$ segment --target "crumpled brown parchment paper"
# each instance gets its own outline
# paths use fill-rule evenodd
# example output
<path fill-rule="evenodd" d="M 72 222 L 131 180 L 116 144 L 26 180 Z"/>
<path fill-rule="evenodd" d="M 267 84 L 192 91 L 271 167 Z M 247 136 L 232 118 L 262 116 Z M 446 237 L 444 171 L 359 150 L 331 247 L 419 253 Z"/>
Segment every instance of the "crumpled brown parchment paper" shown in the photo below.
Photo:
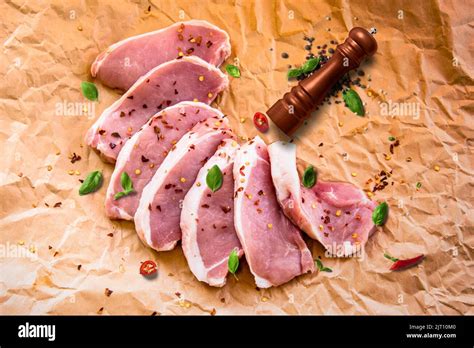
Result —
<path fill-rule="evenodd" d="M 0 298 L 0 314 L 288 314 L 473 314 L 473 231 L 473 95 L 472 40 L 473 12 L 466 1 L 387 2 L 369 1 L 232 1 L 32 1 L 8 0 L 0 3 L 1 20 L 0 145 Z M 111 222 L 104 214 L 104 195 L 113 167 L 102 162 L 96 154 L 83 144 L 84 134 L 95 118 L 119 96 L 99 83 L 100 102 L 90 104 L 80 93 L 80 81 L 90 80 L 89 68 L 96 55 L 118 40 L 189 19 L 206 19 L 227 31 L 231 37 L 232 55 L 228 62 L 238 57 L 242 73 L 241 79 L 231 79 L 230 87 L 215 104 L 229 116 L 234 130 L 244 138 L 258 134 L 251 121 L 255 111 L 265 111 L 293 85 L 286 80 L 287 66 L 301 64 L 305 58 L 303 35 L 315 36 L 314 48 L 332 40 L 343 41 L 353 26 L 376 27 L 379 50 L 375 57 L 361 66 L 365 73 L 361 80 L 378 95 L 368 96 L 367 89 L 357 88 L 368 110 L 366 117 L 357 117 L 341 104 L 324 105 L 295 137 L 300 159 L 316 165 L 321 179 L 350 181 L 363 189 L 379 170 L 393 171 L 389 186 L 371 198 L 390 203 L 390 216 L 386 225 L 375 233 L 367 245 L 364 258 L 328 259 L 319 243 L 308 241 L 315 258 L 319 256 L 334 272 L 303 275 L 285 285 L 267 290 L 257 290 L 247 265 L 242 263 L 238 282 L 230 276 L 226 286 L 217 290 L 197 281 L 188 268 L 181 249 L 158 254 L 141 244 L 131 222 Z M 78 196 L 79 180 L 92 170 L 102 170 L 106 180 L 100 192 L 82 197 Z M 420 266 L 401 272 L 388 272 L 391 262 L 383 257 L 384 252 L 403 259 L 423 253 L 428 256 Z M 419 114 L 383 115 L 381 103 L 385 101 L 419 104 Z M 157 261 L 160 275 L 149 281 L 138 274 L 140 262 L 149 259 Z M 401 141 L 388 161 L 390 135 Z M 83 159 L 71 164 L 70 154 L 77 153 Z M 288 60 L 281 57 L 282 51 L 289 54 Z M 274 140 L 274 131 L 264 139 Z"/>

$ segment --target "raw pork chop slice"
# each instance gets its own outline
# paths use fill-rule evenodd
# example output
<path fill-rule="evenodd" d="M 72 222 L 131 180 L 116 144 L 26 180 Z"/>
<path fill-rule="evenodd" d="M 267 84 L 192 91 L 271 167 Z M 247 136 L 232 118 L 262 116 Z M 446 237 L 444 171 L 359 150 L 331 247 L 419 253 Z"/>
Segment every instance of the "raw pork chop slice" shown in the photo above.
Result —
<path fill-rule="evenodd" d="M 91 75 L 97 77 L 106 85 L 113 88 L 118 88 L 124 91 L 129 89 L 138 79 L 152 69 L 161 64 L 181 56 L 198 56 L 212 65 L 219 66 L 230 54 L 231 49 L 228 33 L 205 21 L 197 20 L 192 20 L 187 22 L 177 23 L 163 29 L 128 38 L 112 45 L 104 52 L 99 55 L 91 66 Z"/>
<path fill-rule="evenodd" d="M 151 117 L 161 110 L 182 101 L 200 101 L 209 104 L 214 100 L 217 94 L 227 87 L 228 79 L 220 70 L 196 57 L 185 57 L 178 60 L 174 60 L 160 65 L 141 78 L 118 100 L 103 112 L 99 118 L 89 130 L 86 137 L 87 144 L 101 152 L 104 158 L 110 162 L 115 162 L 119 152 L 127 140 L 141 128 Z"/>
<path fill-rule="evenodd" d="M 367 198 L 363 191 L 349 183 L 339 182 L 325 182 L 318 180 L 317 184 L 311 188 L 307 188 L 300 184 L 296 163 L 296 145 L 280 142 L 275 142 L 268 147 L 271 161 L 271 171 L 279 202 L 288 217 L 312 238 L 317 240 L 332 254 L 336 256 L 348 256 L 363 248 L 369 237 L 375 229 L 371 217 L 376 204 Z"/>
<path fill-rule="evenodd" d="M 236 232 L 243 247 L 244 252 L 251 271 L 254 275 L 258 287 L 263 288 L 280 285 L 303 273 L 314 271 L 314 262 L 311 254 L 302 238 L 300 232 L 284 214 L 279 207 L 271 177 L 268 153 L 266 144 L 258 137 L 254 139 L 243 145 L 236 154 L 233 171 L 235 182 L 234 216 Z"/>
<path fill-rule="evenodd" d="M 232 250 L 236 250 L 240 258 L 244 254 L 234 228 L 233 204 L 234 184 L 232 169 L 235 153 L 238 147 L 237 143 L 231 139 L 227 139 L 199 172 L 196 181 L 184 198 L 180 224 L 182 233 L 182 247 L 189 266 L 191 270 L 198 280 L 205 282 L 212 286 L 221 286 L 225 284 L 228 271 L 228 259 Z M 209 170 L 217 164 L 223 175 L 223 181 L 220 189 L 214 192 L 206 185 L 206 178 Z"/>
<path fill-rule="evenodd" d="M 180 219 L 182 201 L 195 180 L 199 171 L 210 157 L 214 154 L 219 144 L 224 140 L 233 136 L 228 127 L 228 122 L 225 118 L 212 124 L 205 121 L 198 124 L 178 141 L 176 148 L 169 153 L 151 180 L 144 188 L 134 219 L 137 232 L 142 241 L 154 249 L 159 251 L 172 250 L 181 238 Z"/>
<path fill-rule="evenodd" d="M 132 220 L 138 205 L 143 188 L 151 179 L 169 152 L 184 134 L 199 122 L 208 119 L 211 124 L 224 117 L 220 111 L 200 102 L 181 102 L 162 111 L 151 118 L 141 130 L 134 134 L 130 140 L 126 142 L 118 156 L 115 168 L 107 191 L 105 204 L 107 216 L 111 218 Z M 124 171 L 132 178 L 135 193 L 115 200 L 114 195 L 123 190 L 121 183 L 121 175 Z"/>

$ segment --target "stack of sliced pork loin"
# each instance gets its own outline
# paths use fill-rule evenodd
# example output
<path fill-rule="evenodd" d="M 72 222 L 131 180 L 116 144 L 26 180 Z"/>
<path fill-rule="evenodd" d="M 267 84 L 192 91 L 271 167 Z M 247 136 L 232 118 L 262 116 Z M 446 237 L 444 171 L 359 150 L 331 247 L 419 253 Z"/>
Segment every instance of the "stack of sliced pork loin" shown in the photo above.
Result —
<path fill-rule="evenodd" d="M 281 285 L 299 275 L 314 271 L 314 260 L 302 236 L 303 231 L 333 253 L 342 250 L 338 255 L 349 256 L 364 246 L 374 229 L 371 217 L 375 204 L 367 198 L 363 191 L 348 183 L 319 181 L 312 188 L 301 185 L 297 169 L 295 144 L 276 142 L 268 146 L 258 137 L 242 144 L 238 143 L 223 113 L 209 105 L 228 85 L 228 77 L 217 68 L 230 54 L 229 36 L 222 30 L 204 21 L 192 20 L 118 42 L 98 57 L 91 67 L 92 74 L 107 86 L 125 91 L 121 98 L 104 111 L 87 133 L 86 140 L 107 161 L 116 164 L 106 194 L 106 213 L 112 219 L 134 220 L 138 235 L 145 244 L 158 251 L 172 250 L 180 241 L 191 271 L 200 280 L 212 286 L 224 286 L 228 272 L 228 260 L 231 253 L 245 257 L 258 287 L 263 288 Z M 210 170 L 217 166 L 222 176 L 222 181 L 218 188 L 210 187 L 206 180 Z M 122 196 L 116 194 L 123 191 L 122 180 L 125 172 L 131 180 L 134 192 Z"/>

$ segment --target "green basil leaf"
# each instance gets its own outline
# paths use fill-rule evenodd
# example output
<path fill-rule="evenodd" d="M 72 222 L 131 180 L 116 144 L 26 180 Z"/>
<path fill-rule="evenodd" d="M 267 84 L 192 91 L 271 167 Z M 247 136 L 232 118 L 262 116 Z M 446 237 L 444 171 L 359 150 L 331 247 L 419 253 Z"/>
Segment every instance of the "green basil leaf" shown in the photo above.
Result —
<path fill-rule="evenodd" d="M 317 176 L 316 171 L 315 171 L 313 166 L 311 165 L 309 166 L 308 166 L 304 172 L 303 177 L 303 184 L 306 188 L 310 188 L 314 186 L 316 183 Z"/>
<path fill-rule="evenodd" d="M 94 171 L 90 173 L 89 173 L 79 189 L 79 195 L 84 195 L 97 191 L 100 187 L 102 183 L 103 179 L 102 173 L 99 171 Z"/>
<path fill-rule="evenodd" d="M 365 112 L 362 101 L 356 91 L 352 90 L 353 89 L 348 89 L 343 92 L 343 99 L 346 105 L 351 111 L 355 113 L 359 116 L 364 116 Z"/>
<path fill-rule="evenodd" d="M 239 259 L 237 251 L 234 248 L 229 255 L 228 264 L 228 269 L 230 273 L 231 273 L 238 279 L 235 274 L 239 266 Z"/>
<path fill-rule="evenodd" d="M 308 74 L 315 70 L 318 66 L 320 62 L 320 58 L 318 57 L 316 58 L 312 58 L 306 61 L 301 68 L 302 72 L 306 74 Z"/>
<path fill-rule="evenodd" d="M 114 195 L 114 199 L 116 200 L 120 198 L 128 195 L 134 192 L 132 180 L 126 172 L 122 172 L 121 177 L 121 185 L 123 189 L 123 191 L 119 192 Z"/>
<path fill-rule="evenodd" d="M 389 136 L 388 140 L 390 141 L 394 141 L 397 139 L 395 137 L 391 136 Z"/>
<path fill-rule="evenodd" d="M 372 216 L 372 220 L 373 222 L 376 226 L 380 226 L 384 224 L 388 215 L 388 203 L 384 202 L 380 204 L 374 209 Z"/>
<path fill-rule="evenodd" d="M 214 192 L 215 192 L 221 188 L 223 181 L 223 177 L 222 173 L 220 169 L 217 165 L 214 165 L 208 172 L 206 178 L 206 183 L 209 188 Z"/>
<path fill-rule="evenodd" d="M 419 189 L 422 187 L 422 186 L 421 182 L 417 182 L 416 184 L 416 188 Z"/>
<path fill-rule="evenodd" d="M 324 266 L 321 260 L 317 259 L 315 259 L 315 262 L 317 267 L 319 271 L 324 272 L 332 272 L 332 269 L 327 267 L 324 267 Z"/>
<path fill-rule="evenodd" d="M 390 256 L 389 254 L 385 253 L 384 252 L 384 257 L 394 262 L 398 261 L 400 259 Z"/>
<path fill-rule="evenodd" d="M 94 83 L 83 81 L 81 84 L 81 89 L 84 96 L 85 97 L 89 100 L 93 101 L 97 101 L 98 99 L 98 92 L 97 88 Z"/>
<path fill-rule="evenodd" d="M 116 200 L 120 198 L 128 195 L 134 192 L 134 190 L 132 189 L 130 190 L 126 190 L 119 192 L 114 195 L 114 200 Z"/>
<path fill-rule="evenodd" d="M 228 74 L 235 78 L 240 78 L 241 75 L 240 70 L 237 66 L 230 64 L 229 63 L 226 67 L 226 70 Z"/>
<path fill-rule="evenodd" d="M 121 185 L 124 190 L 124 191 L 128 191 L 133 190 L 133 184 L 131 179 L 128 174 L 129 173 L 123 172 L 122 171 L 121 178 Z"/>
<path fill-rule="evenodd" d="M 296 78 L 304 73 L 303 72 L 301 69 L 297 68 L 298 69 L 290 69 L 287 74 L 287 76 L 289 79 L 292 78 Z"/>

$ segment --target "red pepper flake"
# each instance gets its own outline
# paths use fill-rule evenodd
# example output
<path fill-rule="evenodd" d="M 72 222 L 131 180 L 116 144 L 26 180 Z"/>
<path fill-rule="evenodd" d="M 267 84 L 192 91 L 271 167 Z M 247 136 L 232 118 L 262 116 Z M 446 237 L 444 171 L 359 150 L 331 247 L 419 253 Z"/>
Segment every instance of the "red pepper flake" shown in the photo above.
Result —
<path fill-rule="evenodd" d="M 63 202 L 58 202 L 56 203 L 55 203 L 53 207 L 56 208 L 61 207 L 62 203 Z"/>
<path fill-rule="evenodd" d="M 53 257 L 55 257 L 60 253 L 57 251 L 55 251 L 55 254 L 54 252 Z"/>
<path fill-rule="evenodd" d="M 161 131 L 160 127 L 156 126 L 154 126 L 154 132 L 157 134 L 159 134 Z"/>
<path fill-rule="evenodd" d="M 202 36 L 198 36 L 196 39 L 197 46 L 200 46 L 202 42 Z"/>
<path fill-rule="evenodd" d="M 74 164 L 76 162 L 81 160 L 81 156 L 80 156 L 75 153 L 73 153 L 72 156 L 70 156 L 71 163 Z"/>
<path fill-rule="evenodd" d="M 179 292 L 175 292 L 175 294 L 179 299 L 181 297 L 181 293 Z"/>
<path fill-rule="evenodd" d="M 413 266 L 418 264 L 419 263 L 424 259 L 424 255 L 422 254 L 418 256 L 410 259 L 400 260 L 395 261 L 391 267 L 390 268 L 391 271 L 395 271 L 405 269 Z"/>
<path fill-rule="evenodd" d="M 111 135 L 112 137 L 121 138 L 120 134 L 118 132 L 115 132 L 111 133 Z"/>
<path fill-rule="evenodd" d="M 207 41 L 206 43 L 206 47 L 209 48 L 211 47 L 213 43 L 211 41 Z"/>
<path fill-rule="evenodd" d="M 240 175 L 245 176 L 245 173 L 242 171 L 245 169 L 245 165 L 242 165 L 239 169 Z"/>
<path fill-rule="evenodd" d="M 136 111 L 135 109 L 131 109 L 128 114 L 130 117 L 132 113 Z"/>
<path fill-rule="evenodd" d="M 204 208 L 208 208 L 211 207 L 207 204 L 202 204 L 201 207 Z"/>
<path fill-rule="evenodd" d="M 143 104 L 142 106 L 145 110 L 147 108 L 147 104 Z"/>
<path fill-rule="evenodd" d="M 260 196 L 264 194 L 263 190 L 259 190 L 258 193 L 259 197 Z"/>
<path fill-rule="evenodd" d="M 187 49 L 186 52 L 189 56 L 190 55 L 194 52 L 194 48 L 190 47 L 192 48 Z"/>
<path fill-rule="evenodd" d="M 107 236 L 109 237 L 113 237 L 113 233 L 108 233 Z"/>
<path fill-rule="evenodd" d="M 164 188 L 167 190 L 171 188 L 172 186 L 172 184 L 166 184 Z"/>
<path fill-rule="evenodd" d="M 49 251 L 50 250 L 53 248 L 50 244 L 48 247 Z"/>
<path fill-rule="evenodd" d="M 255 127 L 261 132 L 264 133 L 268 131 L 269 129 L 269 125 L 268 121 L 267 116 L 262 113 L 258 112 L 256 112 L 253 119 Z"/>
<path fill-rule="evenodd" d="M 78 265 L 77 267 L 77 271 L 78 269 L 80 271 L 82 267 L 82 265 Z"/>
<path fill-rule="evenodd" d="M 116 144 L 112 143 L 109 144 L 109 145 L 111 149 L 114 149 L 116 146 Z"/>
<path fill-rule="evenodd" d="M 104 309 L 104 307 L 101 307 L 97 312 L 97 314 L 102 314 Z"/>
<path fill-rule="evenodd" d="M 143 155 L 141 157 L 141 161 L 145 163 L 150 161 L 149 160 L 148 158 L 147 158 Z"/>
<path fill-rule="evenodd" d="M 157 314 L 157 312 L 155 311 L 150 315 L 152 316 L 156 316 Z"/>
<path fill-rule="evenodd" d="M 165 102 L 167 106 L 171 106 L 169 105 L 173 102 L 170 100 L 166 100 Z"/>
<path fill-rule="evenodd" d="M 127 96 L 127 99 L 131 99 L 132 100 L 133 99 L 133 95 L 129 95 L 131 96 Z"/>
<path fill-rule="evenodd" d="M 175 96 L 176 95 L 179 93 L 176 88 L 174 91 Z"/>
<path fill-rule="evenodd" d="M 161 212 L 161 207 L 162 206 L 158 205 L 156 206 L 157 210 Z"/>
<path fill-rule="evenodd" d="M 143 262 L 140 267 L 140 274 L 144 276 L 149 276 L 155 274 L 157 271 L 157 265 L 154 261 L 150 260 L 146 260 L 148 261 Z"/>
<path fill-rule="evenodd" d="M 210 311 L 210 315 L 213 316 L 217 315 L 216 314 L 216 309 L 214 308 Z"/>
<path fill-rule="evenodd" d="M 227 214 L 228 213 L 231 211 L 231 207 L 229 206 L 221 206 L 222 211 Z"/>
<path fill-rule="evenodd" d="M 101 135 L 103 135 L 107 132 L 105 130 L 101 129 L 97 132 Z"/>
<path fill-rule="evenodd" d="M 124 111 L 121 111 L 120 116 L 121 117 L 125 117 L 126 115 Z"/>
<path fill-rule="evenodd" d="M 108 288 L 106 288 L 104 292 L 107 297 L 110 297 L 113 292 L 113 291 Z"/>
<path fill-rule="evenodd" d="M 175 193 L 182 193 L 183 191 L 183 189 L 175 189 Z"/>

